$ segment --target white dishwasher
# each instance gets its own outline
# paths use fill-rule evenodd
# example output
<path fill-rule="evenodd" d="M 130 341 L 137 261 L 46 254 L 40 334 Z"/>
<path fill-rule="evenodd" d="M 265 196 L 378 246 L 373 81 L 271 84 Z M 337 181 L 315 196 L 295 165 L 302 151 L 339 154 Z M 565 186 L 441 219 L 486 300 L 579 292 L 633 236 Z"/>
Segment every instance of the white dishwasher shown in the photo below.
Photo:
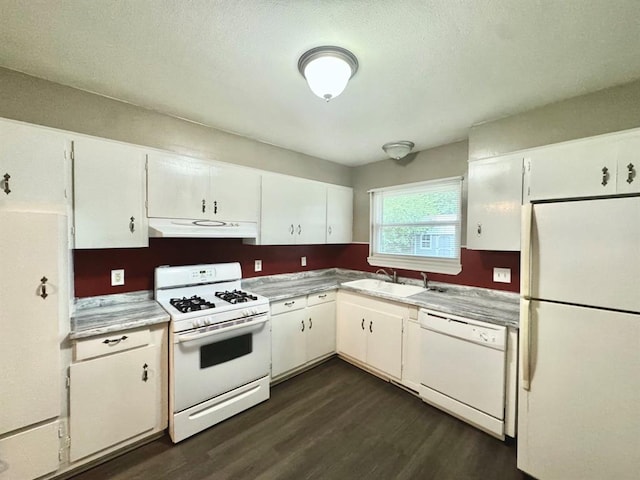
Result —
<path fill-rule="evenodd" d="M 506 327 L 471 320 L 456 316 L 420 309 L 419 320 L 421 328 L 420 393 L 423 400 L 499 438 L 504 439 L 505 382 L 506 364 Z"/>

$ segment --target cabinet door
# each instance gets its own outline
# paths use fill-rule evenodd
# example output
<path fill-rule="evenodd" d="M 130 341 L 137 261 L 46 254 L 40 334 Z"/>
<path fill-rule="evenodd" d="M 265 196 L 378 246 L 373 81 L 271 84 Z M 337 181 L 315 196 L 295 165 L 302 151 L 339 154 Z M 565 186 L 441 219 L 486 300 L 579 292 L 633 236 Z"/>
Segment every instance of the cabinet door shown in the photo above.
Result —
<path fill-rule="evenodd" d="M 401 315 L 386 313 L 374 310 L 366 309 L 365 320 L 365 327 L 367 330 L 367 353 L 366 362 L 373 367 L 398 379 L 401 379 L 402 341 L 402 323 L 403 319 Z"/>
<path fill-rule="evenodd" d="M 43 128 L 0 119 L 0 209 L 33 210 L 66 213 L 66 201 L 65 193 L 67 174 L 65 152 L 70 148 L 70 143 L 64 134 Z"/>
<path fill-rule="evenodd" d="M 0 212 L 0 223 L 2 230 L 0 237 L 0 251 L 5 253 L 3 257 L 3 267 L 0 271 L 0 387 L 1 394 L 0 423 L 0 435 L 60 415 L 60 370 L 59 366 L 60 350 L 58 334 L 60 301 L 66 301 L 66 289 L 60 280 L 66 276 L 58 270 L 63 263 L 63 250 L 66 246 L 66 217 L 59 215 L 42 213 Z"/>
<path fill-rule="evenodd" d="M 261 188 L 260 183 L 260 176 L 257 172 L 247 169 L 216 165 L 210 168 L 211 180 L 211 198 L 213 203 L 211 207 L 209 218 L 230 221 L 255 222 L 259 221 Z"/>
<path fill-rule="evenodd" d="M 522 156 L 508 156 L 471 162 L 469 166 L 468 201 L 467 245 L 468 249 L 487 250 L 516 251 L 520 249 L 520 215 L 522 199 L 522 178 L 523 160 Z"/>
<path fill-rule="evenodd" d="M 366 350 L 365 321 L 366 309 L 356 304 L 344 301 L 340 301 L 337 305 L 337 349 L 339 353 L 342 353 L 362 362 L 366 362 Z"/>
<path fill-rule="evenodd" d="M 334 353 L 336 349 L 336 337 L 335 302 L 328 302 L 308 307 L 306 311 L 307 317 L 306 319 L 308 328 L 306 339 L 307 360 L 310 361 L 320 357 Z"/>
<path fill-rule="evenodd" d="M 306 332 L 307 326 L 305 320 L 305 310 L 295 310 L 297 311 L 288 312 L 277 315 L 273 315 L 271 323 L 272 327 L 272 379 L 299 366 L 303 365 L 306 361 Z"/>
<path fill-rule="evenodd" d="M 157 408 L 156 387 L 158 368 L 153 361 L 158 355 L 159 346 L 149 346 L 74 364 L 70 368 L 70 435 L 71 439 L 70 458 L 72 462 L 150 430 L 154 428 Z"/>
<path fill-rule="evenodd" d="M 289 200 L 293 203 L 298 205 L 296 228 L 297 238 L 296 243 L 301 244 L 324 244 L 326 241 L 326 207 L 327 189 L 326 185 L 316 182 L 309 181 L 301 179 L 297 179 L 297 193 L 295 197 Z"/>
<path fill-rule="evenodd" d="M 148 153 L 147 167 L 148 173 L 147 211 L 149 217 L 158 218 L 206 219 L 213 213 L 213 206 L 210 199 L 210 191 L 209 164 L 181 156 L 156 152 Z"/>
<path fill-rule="evenodd" d="M 616 159 L 614 142 L 608 138 L 598 138 L 549 147 L 531 152 L 530 166 L 525 173 L 529 176 L 528 182 L 529 186 L 527 200 L 531 201 L 548 199 L 575 198 L 608 195 L 616 193 Z"/>
<path fill-rule="evenodd" d="M 621 194 L 632 193 L 640 193 L 640 177 L 638 173 L 640 170 L 640 134 L 636 134 L 619 140 L 617 144 L 617 193 Z"/>
<path fill-rule="evenodd" d="M 416 321 L 406 320 L 405 327 L 403 332 L 402 377 L 402 384 L 416 391 L 419 391 L 420 383 L 420 377 L 421 329 L 420 324 Z"/>
<path fill-rule="evenodd" d="M 262 175 L 262 183 L 260 241 L 262 245 L 277 244 L 296 244 L 296 237 L 298 213 L 299 191 L 298 184 L 290 177 L 274 175 Z"/>
<path fill-rule="evenodd" d="M 0 440 L 0 480 L 22 480 L 35 479 L 58 469 L 59 463 L 58 455 L 60 444 L 58 433 L 59 422 L 51 423 L 39 426 L 7 437 Z"/>
<path fill-rule="evenodd" d="M 139 148 L 114 142 L 89 138 L 79 138 L 74 141 L 74 205 L 75 227 L 75 248 L 113 248 L 144 247 L 148 246 L 148 224 L 145 209 L 145 152 Z"/>
<path fill-rule="evenodd" d="M 352 239 L 353 215 L 353 192 L 352 188 L 329 185 L 327 188 L 327 220 L 326 243 L 333 244 L 350 243 Z"/>

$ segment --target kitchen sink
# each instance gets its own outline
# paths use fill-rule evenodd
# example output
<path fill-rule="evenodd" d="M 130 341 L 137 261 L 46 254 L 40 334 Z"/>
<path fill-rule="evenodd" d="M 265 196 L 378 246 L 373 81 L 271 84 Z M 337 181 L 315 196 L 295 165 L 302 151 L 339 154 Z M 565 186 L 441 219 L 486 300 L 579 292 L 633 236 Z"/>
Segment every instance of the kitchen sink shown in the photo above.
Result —
<path fill-rule="evenodd" d="M 343 283 L 342 285 L 359 289 L 382 293 L 400 297 L 406 297 L 420 293 L 425 291 L 425 288 L 419 286 L 399 284 L 380 280 L 367 278 L 367 279 L 356 280 Z"/>

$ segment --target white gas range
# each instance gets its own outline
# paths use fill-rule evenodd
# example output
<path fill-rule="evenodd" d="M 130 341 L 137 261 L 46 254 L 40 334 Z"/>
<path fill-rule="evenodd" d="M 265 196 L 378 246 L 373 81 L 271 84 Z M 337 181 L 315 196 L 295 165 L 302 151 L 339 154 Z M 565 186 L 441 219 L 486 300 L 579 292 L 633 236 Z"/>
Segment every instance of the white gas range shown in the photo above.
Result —
<path fill-rule="evenodd" d="M 269 302 L 267 298 L 241 290 L 241 268 L 239 263 L 225 263 L 170 267 L 158 267 L 155 271 L 155 298 L 171 316 L 170 339 L 170 373 L 169 377 L 170 395 L 169 431 L 173 441 L 178 442 L 269 398 L 271 348 Z"/>

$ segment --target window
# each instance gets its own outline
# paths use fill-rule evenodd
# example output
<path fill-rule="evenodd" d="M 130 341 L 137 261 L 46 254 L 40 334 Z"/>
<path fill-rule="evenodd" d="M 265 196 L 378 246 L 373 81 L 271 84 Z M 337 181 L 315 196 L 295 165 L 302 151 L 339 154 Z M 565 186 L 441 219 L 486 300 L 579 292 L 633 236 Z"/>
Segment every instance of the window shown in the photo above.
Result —
<path fill-rule="evenodd" d="M 438 180 L 370 190 L 370 206 L 371 212 L 369 265 L 441 273 L 456 274 L 460 272 L 461 200 L 462 180 L 461 176 Z"/>

